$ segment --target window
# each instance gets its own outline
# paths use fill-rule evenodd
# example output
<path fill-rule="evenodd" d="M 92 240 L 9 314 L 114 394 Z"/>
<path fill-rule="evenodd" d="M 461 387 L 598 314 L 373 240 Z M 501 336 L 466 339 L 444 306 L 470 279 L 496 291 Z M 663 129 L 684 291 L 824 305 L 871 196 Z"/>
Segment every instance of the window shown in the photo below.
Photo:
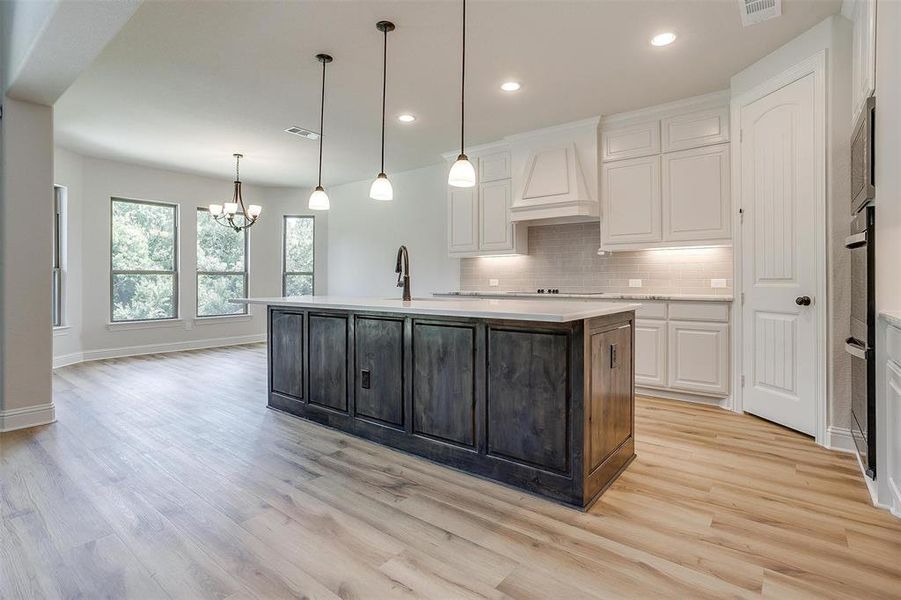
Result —
<path fill-rule="evenodd" d="M 197 302 L 196 313 L 198 317 L 205 317 L 246 314 L 248 306 L 231 303 L 229 299 L 247 297 L 247 229 L 237 232 L 216 222 L 205 208 L 198 208 L 197 217 Z"/>
<path fill-rule="evenodd" d="M 313 295 L 314 287 L 314 216 L 285 216 L 283 234 L 283 296 Z"/>
<path fill-rule="evenodd" d="M 177 206 L 163 203 L 111 198 L 111 322 L 171 319 L 177 318 Z"/>
<path fill-rule="evenodd" d="M 53 198 L 54 208 L 52 246 L 52 326 L 60 327 L 64 325 L 63 311 L 63 298 L 64 294 L 63 283 L 63 261 L 64 251 L 65 211 L 66 189 L 60 186 L 54 186 L 54 194 Z"/>

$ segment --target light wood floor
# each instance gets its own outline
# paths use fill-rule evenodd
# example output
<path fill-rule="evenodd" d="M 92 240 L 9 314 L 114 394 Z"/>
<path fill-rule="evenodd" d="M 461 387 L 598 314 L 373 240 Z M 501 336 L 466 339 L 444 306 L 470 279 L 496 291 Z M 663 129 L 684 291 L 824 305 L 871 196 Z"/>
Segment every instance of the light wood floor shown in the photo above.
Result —
<path fill-rule="evenodd" d="M 59 369 L 54 376 L 58 423 L 1 436 L 0 598 L 404 598 L 783 597 L 901 597 L 901 521 L 869 506 L 853 457 L 821 449 L 807 438 L 757 419 L 702 406 L 640 398 L 637 409 L 637 459 L 589 513 L 583 513 L 265 409 L 265 348 L 256 346 L 104 361 Z"/>

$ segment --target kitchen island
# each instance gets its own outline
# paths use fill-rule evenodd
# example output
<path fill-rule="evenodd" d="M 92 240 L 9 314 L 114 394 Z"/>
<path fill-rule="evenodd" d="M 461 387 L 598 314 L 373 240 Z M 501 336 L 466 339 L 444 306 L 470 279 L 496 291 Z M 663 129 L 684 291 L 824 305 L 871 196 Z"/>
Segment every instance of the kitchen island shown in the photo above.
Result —
<path fill-rule="evenodd" d="M 633 361 L 634 311 L 639 305 L 619 302 L 464 299 L 388 299 L 314 296 L 242 299 L 238 302 L 268 305 L 268 403 L 270 407 L 469 472 L 582 508 L 588 507 L 634 459 L 634 376 Z"/>

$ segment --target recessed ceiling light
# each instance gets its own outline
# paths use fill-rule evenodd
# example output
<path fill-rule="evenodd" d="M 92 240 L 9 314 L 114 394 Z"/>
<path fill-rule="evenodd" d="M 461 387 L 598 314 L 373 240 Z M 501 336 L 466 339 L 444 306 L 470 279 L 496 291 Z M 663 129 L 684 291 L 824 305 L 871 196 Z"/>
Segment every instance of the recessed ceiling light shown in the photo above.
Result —
<path fill-rule="evenodd" d="M 668 45 L 675 41 L 676 37 L 677 37 L 675 33 L 671 32 L 666 32 L 655 35 L 650 41 L 651 45 L 659 47 Z"/>
<path fill-rule="evenodd" d="M 397 116 L 398 121 L 402 122 L 403 123 L 410 123 L 415 121 L 416 117 L 415 116 L 411 114 L 405 113 L 406 114 L 401 114 Z"/>
<path fill-rule="evenodd" d="M 514 81 L 508 81 L 503 83 L 500 87 L 503 91 L 508 92 L 513 92 L 517 91 L 521 89 L 521 83 Z"/>

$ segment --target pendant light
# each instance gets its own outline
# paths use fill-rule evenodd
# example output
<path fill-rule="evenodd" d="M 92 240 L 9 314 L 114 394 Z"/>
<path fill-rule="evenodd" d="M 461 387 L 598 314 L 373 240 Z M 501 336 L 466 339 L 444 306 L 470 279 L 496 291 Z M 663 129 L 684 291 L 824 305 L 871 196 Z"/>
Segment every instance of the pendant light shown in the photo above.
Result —
<path fill-rule="evenodd" d="M 321 102 L 320 118 L 319 149 L 318 184 L 310 196 L 308 206 L 312 210 L 328 210 L 330 207 L 330 201 L 322 185 L 322 148 L 324 133 L 323 128 L 324 120 L 325 87 L 326 69 L 326 65 L 334 60 L 331 55 L 325 54 L 317 54 L 316 57 L 318 61 L 322 63 L 322 79 Z"/>
<path fill-rule="evenodd" d="M 451 167 L 448 178 L 448 183 L 450 186 L 466 188 L 475 186 L 476 181 L 475 170 L 464 151 L 465 101 L 465 41 L 466 19 L 466 0 L 463 0 L 462 23 L 462 48 L 461 71 L 461 152 L 456 161 Z"/>
<path fill-rule="evenodd" d="M 240 180 L 239 162 L 243 155 L 235 152 L 236 170 L 233 197 L 232 201 L 221 204 L 210 204 L 207 209 L 216 222 L 235 230 L 239 232 L 250 227 L 256 222 L 262 211 L 262 206 L 252 204 L 245 206 L 242 195 L 242 184 Z"/>
<path fill-rule="evenodd" d="M 369 194 L 371 199 L 383 201 L 388 201 L 393 200 L 393 187 L 385 172 L 385 123 L 386 101 L 387 47 L 387 42 L 388 32 L 395 30 L 395 25 L 388 21 L 379 21 L 376 25 L 377 29 L 384 33 L 383 60 L 382 114 L 381 137 L 381 168 L 379 173 L 371 185 Z"/>

